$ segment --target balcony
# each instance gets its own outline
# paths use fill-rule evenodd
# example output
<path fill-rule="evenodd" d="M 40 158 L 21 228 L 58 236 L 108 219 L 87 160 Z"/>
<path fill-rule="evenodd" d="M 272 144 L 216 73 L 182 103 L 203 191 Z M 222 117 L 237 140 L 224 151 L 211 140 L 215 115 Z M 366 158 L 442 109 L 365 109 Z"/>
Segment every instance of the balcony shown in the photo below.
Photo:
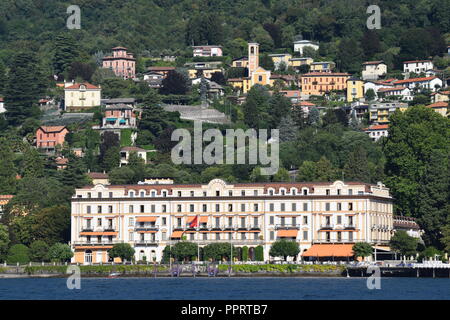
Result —
<path fill-rule="evenodd" d="M 134 241 L 134 245 L 139 246 L 140 246 L 157 245 L 158 243 L 159 242 L 155 239 L 150 239 L 152 240 L 136 240 Z"/>
<path fill-rule="evenodd" d="M 356 229 L 356 225 L 354 224 L 346 224 L 345 226 L 344 224 L 344 229 L 352 229 L 352 230 Z"/>
<path fill-rule="evenodd" d="M 320 229 L 330 229 L 330 230 L 334 229 L 334 225 L 332 224 L 321 224 Z"/>
<path fill-rule="evenodd" d="M 274 226 L 276 230 L 294 229 L 298 229 L 300 228 L 300 224 L 278 224 Z"/>
<path fill-rule="evenodd" d="M 135 231 L 139 232 L 140 231 L 156 231 L 160 228 L 159 227 L 158 225 L 147 225 L 142 226 L 137 226 L 135 227 Z"/>
<path fill-rule="evenodd" d="M 210 239 L 206 240 L 200 239 L 202 240 L 187 240 L 190 242 L 196 243 L 200 245 L 205 245 L 213 243 L 230 243 L 234 245 L 259 245 L 264 243 L 264 240 L 256 239 L 234 239 L 230 240 L 228 239 L 212 240 Z M 183 240 L 171 240 L 168 242 L 172 245 L 173 245 Z"/>
<path fill-rule="evenodd" d="M 123 241 L 116 240 L 108 241 L 110 240 L 100 241 L 94 241 L 90 240 L 92 241 L 76 241 L 71 244 L 74 246 L 111 246 L 118 243 L 123 243 Z"/>

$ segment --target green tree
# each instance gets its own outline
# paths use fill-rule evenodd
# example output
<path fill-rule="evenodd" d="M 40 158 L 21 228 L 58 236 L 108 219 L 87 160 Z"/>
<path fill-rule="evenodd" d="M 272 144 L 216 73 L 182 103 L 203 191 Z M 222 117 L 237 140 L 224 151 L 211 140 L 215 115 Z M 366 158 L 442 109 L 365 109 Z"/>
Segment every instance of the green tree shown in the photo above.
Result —
<path fill-rule="evenodd" d="M 111 258 L 115 258 L 119 257 L 123 263 L 125 260 L 130 261 L 134 258 L 135 251 L 131 246 L 130 244 L 126 243 L 118 243 L 113 246 L 113 248 L 109 251 L 109 255 Z"/>
<path fill-rule="evenodd" d="M 373 101 L 376 97 L 376 95 L 373 89 L 372 90 L 371 88 L 366 91 L 365 96 L 366 100 L 371 101 Z"/>
<path fill-rule="evenodd" d="M 326 157 L 322 156 L 319 161 L 316 162 L 316 166 L 317 178 L 318 181 L 326 181 L 330 182 L 335 180 L 337 177 L 337 171 L 333 165 Z"/>
<path fill-rule="evenodd" d="M 310 110 L 307 119 L 307 123 L 312 126 L 319 126 L 320 122 L 320 113 L 317 107 L 313 106 Z"/>
<path fill-rule="evenodd" d="M 4 92 L 5 86 L 7 79 L 6 69 L 4 64 L 0 59 L 0 94 L 2 97 Z"/>
<path fill-rule="evenodd" d="M 279 168 L 279 169 L 275 175 L 273 177 L 273 181 L 276 182 L 289 182 L 290 180 L 290 178 L 288 170 L 284 168 Z"/>
<path fill-rule="evenodd" d="M 135 183 L 134 180 L 135 171 L 127 166 L 121 166 L 123 167 L 119 167 L 112 169 L 109 173 L 109 180 L 112 185 L 116 185 L 129 184 Z"/>
<path fill-rule="evenodd" d="M 28 118 L 35 118 L 39 116 L 40 112 L 36 102 L 43 96 L 46 89 L 42 82 L 42 78 L 46 78 L 40 72 L 38 67 L 35 53 L 27 51 L 25 52 L 18 52 L 13 58 L 10 68 L 13 72 L 9 72 L 4 92 L 4 98 L 6 113 L 6 118 L 10 125 L 16 126 L 20 125 Z"/>
<path fill-rule="evenodd" d="M 266 88 L 262 86 L 258 85 L 254 85 L 248 92 L 245 104 L 243 105 L 244 121 L 249 127 L 254 129 L 267 128 L 267 119 L 271 119 L 268 113 L 269 107 L 269 94 Z"/>
<path fill-rule="evenodd" d="M 163 79 L 160 90 L 160 93 L 166 95 L 170 94 L 179 95 L 185 95 L 188 91 L 188 87 L 187 80 L 183 74 L 174 70 L 170 71 L 169 71 L 168 75 Z"/>
<path fill-rule="evenodd" d="M 269 252 L 270 256 L 275 257 L 283 257 L 286 262 L 287 258 L 287 257 L 291 256 L 295 258 L 299 253 L 300 251 L 298 243 L 294 241 L 290 241 L 282 239 L 283 240 L 278 240 L 273 243 L 271 247 Z"/>
<path fill-rule="evenodd" d="M 383 148 L 386 158 L 385 173 L 387 177 L 386 182 L 395 200 L 395 212 L 400 215 L 411 216 L 417 218 L 418 223 L 425 231 L 424 239 L 427 244 L 440 248 L 441 227 L 445 225 L 448 214 L 448 205 L 450 197 L 449 173 L 450 135 L 449 119 L 445 118 L 428 108 L 417 106 L 408 108 L 405 112 L 396 112 L 390 118 L 389 136 L 387 137 Z"/>
<path fill-rule="evenodd" d="M 58 242 L 66 242 L 70 240 L 70 211 L 69 207 L 60 205 L 61 206 L 54 206 L 45 208 L 34 214 L 34 223 L 32 226 L 32 238 L 38 240 L 42 240 L 51 245 Z"/>
<path fill-rule="evenodd" d="M 417 251 L 417 247 L 418 243 L 416 239 L 410 236 L 405 232 L 407 231 L 399 230 L 398 230 L 391 239 L 389 244 L 390 248 L 404 256 L 410 256 L 415 255 Z"/>
<path fill-rule="evenodd" d="M 259 245 L 255 248 L 255 261 L 264 261 L 264 250 L 263 246 Z"/>
<path fill-rule="evenodd" d="M 442 227 L 441 232 L 442 230 L 442 235 L 441 242 L 443 246 L 443 248 L 448 254 L 450 251 L 450 224 L 447 223 L 447 224 Z"/>
<path fill-rule="evenodd" d="M 14 154 L 11 148 L 9 141 L 5 138 L 0 138 L 0 146 L 1 144 L 0 151 L 0 194 L 10 194 L 15 192 L 17 186 L 17 182 L 16 178 L 17 170 L 14 163 Z"/>
<path fill-rule="evenodd" d="M 0 224 L 0 261 L 4 261 L 7 253 L 10 240 L 9 237 L 8 229 L 6 225 Z"/>
<path fill-rule="evenodd" d="M 184 261 L 189 260 L 193 257 L 196 257 L 198 252 L 198 245 L 195 243 L 184 241 L 180 241 L 182 242 L 178 242 L 173 246 L 172 247 L 172 255 L 179 261 Z"/>
<path fill-rule="evenodd" d="M 29 248 L 26 246 L 22 244 L 16 244 L 11 247 L 8 252 L 7 261 L 8 264 L 16 264 L 18 263 L 22 265 L 30 262 L 29 252 Z"/>
<path fill-rule="evenodd" d="M 69 245 L 61 243 L 56 243 L 50 247 L 48 251 L 48 259 L 53 262 L 64 262 L 68 261 L 73 257 L 73 253 Z"/>
<path fill-rule="evenodd" d="M 36 149 L 31 147 L 27 147 L 26 151 L 24 153 L 24 169 L 23 176 L 25 177 L 32 178 L 30 177 L 39 178 L 44 176 L 45 163 L 44 160 L 41 155 Z"/>
<path fill-rule="evenodd" d="M 243 246 L 242 249 L 242 261 L 244 262 L 248 261 L 249 257 L 249 248 L 247 246 Z"/>
<path fill-rule="evenodd" d="M 204 260 L 208 260 L 211 259 L 214 261 L 221 261 L 225 259 L 229 260 L 231 254 L 231 250 L 233 253 L 233 257 L 237 257 L 237 250 L 229 243 L 212 243 L 207 245 L 203 248 Z"/>
<path fill-rule="evenodd" d="M 300 167 L 299 168 L 297 174 L 296 181 L 300 181 L 309 182 L 316 181 L 317 176 L 317 172 L 316 165 L 313 161 L 304 161 Z"/>
<path fill-rule="evenodd" d="M 31 261 L 36 262 L 38 262 L 47 261 L 48 257 L 49 245 L 48 247 L 47 243 L 41 240 L 37 240 L 37 241 L 32 242 L 30 246 L 30 257 Z"/>
<path fill-rule="evenodd" d="M 336 60 L 337 65 L 340 71 L 354 73 L 359 72 L 364 58 L 363 55 L 363 51 L 358 43 L 355 39 L 351 38 L 343 38 L 340 43 L 338 47 L 338 51 Z"/>
<path fill-rule="evenodd" d="M 352 249 L 355 257 L 360 257 L 364 260 L 366 256 L 371 256 L 373 252 L 373 248 L 369 243 L 365 242 L 358 242 L 353 245 Z"/>
<path fill-rule="evenodd" d="M 74 39 L 69 32 L 63 32 L 58 35 L 55 40 L 55 48 L 53 60 L 53 67 L 55 74 L 59 76 L 68 71 L 70 66 L 79 55 L 78 51 L 78 47 Z"/>
<path fill-rule="evenodd" d="M 368 165 L 367 152 L 363 147 L 359 146 L 355 150 L 350 153 L 347 161 L 344 167 L 345 177 L 346 181 L 353 181 L 370 182 L 370 174 Z"/>

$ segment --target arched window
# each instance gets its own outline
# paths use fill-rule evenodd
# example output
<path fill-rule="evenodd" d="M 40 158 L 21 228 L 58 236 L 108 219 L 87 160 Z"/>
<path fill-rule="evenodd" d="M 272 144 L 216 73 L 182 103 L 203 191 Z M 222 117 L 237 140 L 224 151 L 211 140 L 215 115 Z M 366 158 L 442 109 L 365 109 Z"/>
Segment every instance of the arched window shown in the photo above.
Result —
<path fill-rule="evenodd" d="M 92 263 L 92 251 L 90 250 L 86 250 L 85 253 L 85 263 Z"/>

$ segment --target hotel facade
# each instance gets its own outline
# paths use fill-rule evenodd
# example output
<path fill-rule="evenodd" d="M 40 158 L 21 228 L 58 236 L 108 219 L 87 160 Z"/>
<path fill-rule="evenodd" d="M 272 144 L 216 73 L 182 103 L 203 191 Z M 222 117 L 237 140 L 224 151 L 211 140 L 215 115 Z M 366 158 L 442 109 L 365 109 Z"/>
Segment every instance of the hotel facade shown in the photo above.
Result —
<path fill-rule="evenodd" d="M 230 184 L 216 178 L 207 184 L 176 185 L 171 180 L 149 181 L 135 185 L 96 185 L 77 189 L 72 199 L 71 226 L 71 246 L 74 252 L 73 263 L 89 264 L 111 262 L 107 252 L 117 243 L 129 243 L 135 250 L 135 261 L 161 261 L 164 248 L 184 240 L 197 243 L 200 247 L 217 242 L 232 243 L 236 248 L 248 246 L 250 260 L 254 259 L 254 251 L 257 246 L 263 246 L 265 261 L 269 260 L 269 249 L 276 240 L 285 239 L 298 242 L 301 252 L 294 260 L 310 259 L 317 257 L 350 257 L 352 245 L 357 242 L 368 242 L 380 250 L 390 250 L 387 246 L 393 231 L 393 210 L 392 199 L 387 188 L 380 183 L 376 185 L 355 182 L 313 183 L 252 183 Z M 194 218 L 197 223 L 193 225 Z"/>

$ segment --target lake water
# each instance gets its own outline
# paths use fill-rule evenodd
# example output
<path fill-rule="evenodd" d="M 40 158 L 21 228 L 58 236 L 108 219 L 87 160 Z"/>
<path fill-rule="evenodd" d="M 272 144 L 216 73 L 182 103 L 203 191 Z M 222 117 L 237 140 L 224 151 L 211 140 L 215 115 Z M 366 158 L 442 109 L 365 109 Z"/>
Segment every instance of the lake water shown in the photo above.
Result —
<path fill-rule="evenodd" d="M 0 279 L 0 300 L 11 299 L 32 299 L 67 300 L 71 299 L 98 300 L 120 299 L 181 300 L 185 299 L 192 300 L 269 300 L 273 299 L 288 300 L 345 299 L 361 299 L 365 300 L 382 299 L 413 299 L 450 300 L 450 279 L 442 278 L 381 278 L 381 290 L 368 290 L 367 285 L 367 278 L 155 278 L 118 278 L 114 279 L 100 278 L 81 278 L 81 290 L 69 290 L 66 285 L 66 278 L 23 278 L 21 279 Z"/>

